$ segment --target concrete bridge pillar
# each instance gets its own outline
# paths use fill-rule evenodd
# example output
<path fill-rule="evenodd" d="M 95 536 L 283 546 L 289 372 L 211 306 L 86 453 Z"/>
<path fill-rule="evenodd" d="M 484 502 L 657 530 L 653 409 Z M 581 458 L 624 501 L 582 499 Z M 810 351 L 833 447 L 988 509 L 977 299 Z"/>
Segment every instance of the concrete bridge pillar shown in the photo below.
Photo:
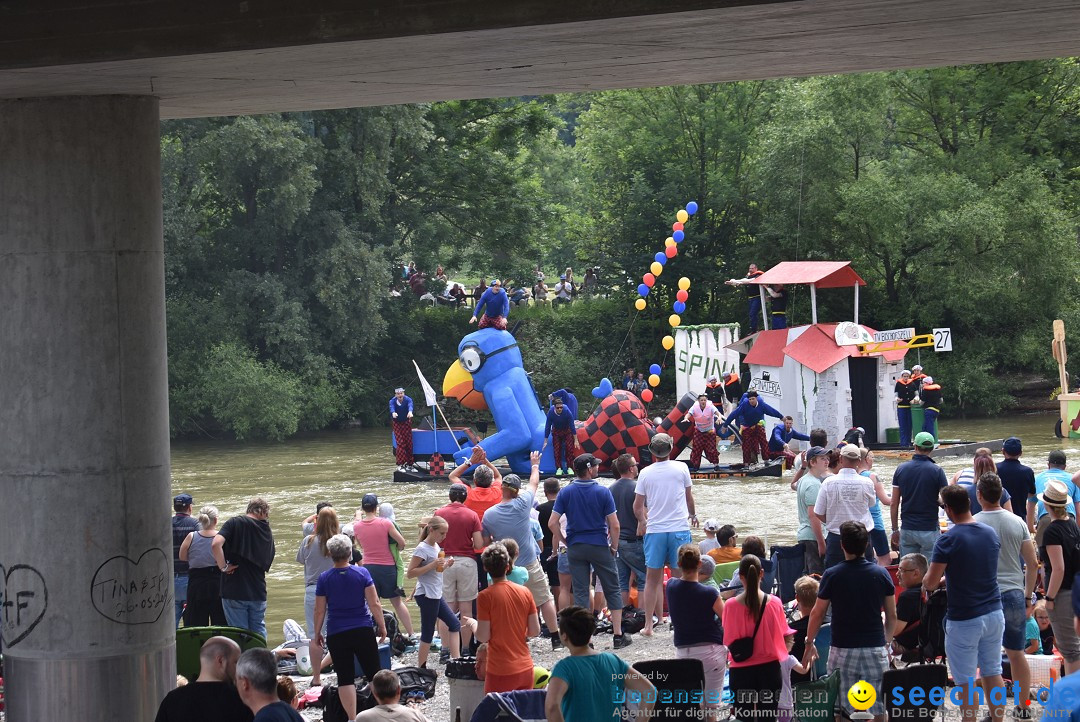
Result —
<path fill-rule="evenodd" d="M 0 581 L 0 623 L 9 722 L 53 720 L 153 719 L 159 701 L 175 682 L 166 342 L 157 99 L 134 95 L 0 100 Z"/>

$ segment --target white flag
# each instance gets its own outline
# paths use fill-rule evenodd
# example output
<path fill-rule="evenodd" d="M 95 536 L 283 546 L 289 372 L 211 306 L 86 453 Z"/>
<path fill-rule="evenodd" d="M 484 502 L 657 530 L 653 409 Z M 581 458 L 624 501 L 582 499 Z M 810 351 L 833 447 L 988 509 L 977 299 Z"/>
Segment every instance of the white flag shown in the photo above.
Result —
<path fill-rule="evenodd" d="M 430 407 L 437 405 L 437 396 L 435 391 L 431 386 L 422 373 L 417 363 L 413 360 L 420 382 L 424 392 L 426 404 Z"/>

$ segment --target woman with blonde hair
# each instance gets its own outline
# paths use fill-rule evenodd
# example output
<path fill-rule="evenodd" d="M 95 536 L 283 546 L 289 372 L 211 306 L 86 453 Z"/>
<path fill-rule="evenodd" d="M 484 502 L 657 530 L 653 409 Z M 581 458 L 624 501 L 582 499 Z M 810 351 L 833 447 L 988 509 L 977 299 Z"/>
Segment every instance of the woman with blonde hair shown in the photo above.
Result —
<path fill-rule="evenodd" d="M 437 515 L 431 517 L 424 528 L 420 541 L 413 553 L 406 575 L 417 580 L 414 597 L 421 614 L 421 632 L 417 665 L 425 669 L 437 621 L 442 621 L 447 627 L 446 641 L 452 658 L 460 657 L 460 622 L 443 597 L 443 572 L 455 563 L 454 557 L 446 558 L 439 544 L 444 540 L 449 529 L 448 521 Z"/>
<path fill-rule="evenodd" d="M 179 551 L 179 560 L 189 562 L 189 582 L 187 603 L 183 615 L 184 626 L 226 626 L 227 622 L 221 602 L 221 572 L 214 559 L 212 548 L 214 539 L 217 535 L 216 527 L 219 515 L 218 509 L 210 504 L 201 508 L 197 518 L 199 529 L 188 534 Z"/>
<path fill-rule="evenodd" d="M 320 575 L 327 570 L 333 567 L 333 562 L 326 547 L 328 540 L 340 532 L 339 520 L 334 509 L 328 506 L 320 510 L 316 518 L 314 531 L 302 539 L 296 555 L 296 561 L 304 565 L 305 591 L 305 616 L 309 639 L 314 637 L 315 586 Z"/>

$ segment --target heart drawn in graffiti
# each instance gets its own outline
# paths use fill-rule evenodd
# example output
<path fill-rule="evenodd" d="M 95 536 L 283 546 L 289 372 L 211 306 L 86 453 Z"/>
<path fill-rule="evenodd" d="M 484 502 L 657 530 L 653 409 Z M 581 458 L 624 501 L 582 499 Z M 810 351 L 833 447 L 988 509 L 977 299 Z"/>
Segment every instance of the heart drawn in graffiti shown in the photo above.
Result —
<path fill-rule="evenodd" d="M 167 604 L 171 603 L 173 582 L 169 558 L 161 548 L 152 548 L 145 551 L 136 562 L 124 555 L 110 557 L 95 572 L 91 587 L 91 597 L 94 608 L 103 616 L 115 622 L 128 625 L 153 623 L 159 619 Z"/>
<path fill-rule="evenodd" d="M 11 647 L 16 645 L 28 636 L 43 619 L 48 605 L 48 593 L 44 578 L 35 568 L 24 564 L 17 564 L 7 568 L 0 564 L 0 572 L 3 578 L 2 600 L 0 598 L 0 637 L 5 647 Z"/>

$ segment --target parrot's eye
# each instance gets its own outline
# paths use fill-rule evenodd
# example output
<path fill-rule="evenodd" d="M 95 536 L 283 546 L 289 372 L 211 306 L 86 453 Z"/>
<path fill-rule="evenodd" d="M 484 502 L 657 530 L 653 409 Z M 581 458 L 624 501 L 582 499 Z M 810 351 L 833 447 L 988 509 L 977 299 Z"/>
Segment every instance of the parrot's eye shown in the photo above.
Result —
<path fill-rule="evenodd" d="M 462 351 L 459 358 L 462 365 L 468 372 L 473 373 L 479 369 L 483 361 L 480 351 L 474 347 L 468 347 Z"/>

